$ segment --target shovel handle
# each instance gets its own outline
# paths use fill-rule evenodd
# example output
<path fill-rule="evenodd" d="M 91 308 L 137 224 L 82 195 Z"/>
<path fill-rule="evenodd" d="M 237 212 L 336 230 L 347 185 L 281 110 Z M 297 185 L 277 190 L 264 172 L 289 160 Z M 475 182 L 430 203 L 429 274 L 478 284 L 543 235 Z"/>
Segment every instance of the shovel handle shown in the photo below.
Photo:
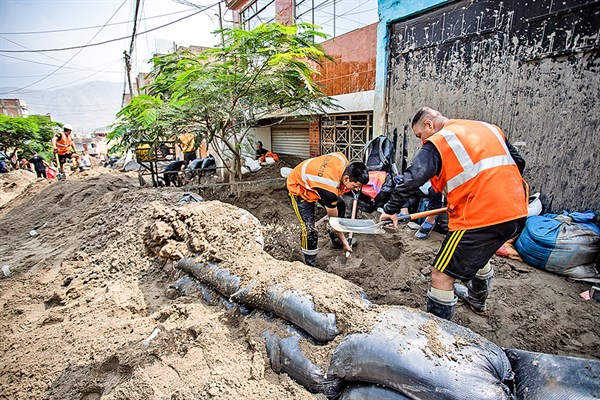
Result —
<path fill-rule="evenodd" d="M 447 207 L 436 209 L 406 215 L 400 218 L 399 217 L 399 221 L 413 220 L 434 215 L 438 215 L 447 212 Z"/>
<path fill-rule="evenodd" d="M 358 199 L 359 192 L 354 192 L 353 194 L 354 200 L 353 198 L 353 203 L 351 217 L 353 219 L 355 219 L 356 215 Z M 352 239 L 353 235 L 353 232 L 350 232 L 348 238 L 348 239 Z M 348 250 L 345 254 L 345 255 L 347 259 L 350 255 L 350 253 Z"/>

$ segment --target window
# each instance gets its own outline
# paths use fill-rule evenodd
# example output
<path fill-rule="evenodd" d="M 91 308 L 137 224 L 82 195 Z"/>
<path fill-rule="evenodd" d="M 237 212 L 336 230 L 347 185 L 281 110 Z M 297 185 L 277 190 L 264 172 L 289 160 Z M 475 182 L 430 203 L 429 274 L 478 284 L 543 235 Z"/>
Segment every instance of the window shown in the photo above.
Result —
<path fill-rule="evenodd" d="M 245 30 L 251 30 L 264 23 L 276 22 L 276 17 L 275 0 L 257 0 L 244 10 L 240 15 L 241 24 Z"/>
<path fill-rule="evenodd" d="M 363 160 L 363 151 L 366 144 L 371 138 L 373 134 L 372 119 L 372 113 L 366 114 L 349 114 L 327 115 L 321 116 L 321 126 L 320 130 L 321 136 L 321 154 L 325 154 L 333 152 L 343 152 L 350 161 Z"/>
<path fill-rule="evenodd" d="M 376 22 L 378 22 L 378 0 L 295 0 L 295 15 L 296 23 L 303 22 L 310 23 L 321 27 L 323 32 L 331 37 L 335 37 Z"/>

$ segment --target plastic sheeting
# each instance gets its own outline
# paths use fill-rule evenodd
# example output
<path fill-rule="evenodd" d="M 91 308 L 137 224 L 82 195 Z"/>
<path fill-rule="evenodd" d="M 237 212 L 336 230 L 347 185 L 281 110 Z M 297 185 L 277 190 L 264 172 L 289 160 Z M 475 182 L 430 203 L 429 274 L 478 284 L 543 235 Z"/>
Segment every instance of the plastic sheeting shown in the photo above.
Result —
<path fill-rule="evenodd" d="M 380 384 L 397 391 L 413 399 L 432 400 L 496 400 L 513 398 L 507 385 L 513 376 L 509 361 L 501 348 L 466 328 L 423 312 L 399 308 L 382 313 L 379 321 L 370 333 L 349 335 L 345 337 L 335 351 L 328 372 L 328 376 L 349 380 Z"/>
<path fill-rule="evenodd" d="M 514 349 L 507 349 L 506 353 L 512 365 L 515 376 L 515 383 L 517 399 L 522 400 L 583 400 L 600 399 L 600 361 L 564 356 L 546 354 Z"/>
<path fill-rule="evenodd" d="M 231 300 L 259 309 L 272 312 L 284 319 L 300 327 L 317 340 L 325 342 L 332 340 L 339 334 L 336 324 L 336 316 L 331 313 L 325 314 L 316 311 L 312 300 L 306 295 L 297 293 L 291 290 L 284 289 L 275 284 L 267 289 L 266 293 L 252 293 L 252 286 L 241 287 L 239 278 L 231 273 L 226 269 L 219 268 L 217 264 L 209 263 L 198 263 L 191 259 L 182 259 L 175 266 L 185 271 Z"/>

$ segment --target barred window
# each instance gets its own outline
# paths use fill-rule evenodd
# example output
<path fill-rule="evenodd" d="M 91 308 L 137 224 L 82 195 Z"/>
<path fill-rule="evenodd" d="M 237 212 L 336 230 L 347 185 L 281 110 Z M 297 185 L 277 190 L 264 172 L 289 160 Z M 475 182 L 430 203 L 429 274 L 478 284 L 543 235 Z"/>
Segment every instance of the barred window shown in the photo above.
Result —
<path fill-rule="evenodd" d="M 321 116 L 321 125 L 320 129 L 321 139 L 321 154 L 325 154 L 333 152 L 342 152 L 351 161 L 363 160 L 363 151 L 366 144 L 371 138 L 373 134 L 373 128 L 372 123 L 373 113 L 365 114 L 341 114 L 325 115 Z"/>

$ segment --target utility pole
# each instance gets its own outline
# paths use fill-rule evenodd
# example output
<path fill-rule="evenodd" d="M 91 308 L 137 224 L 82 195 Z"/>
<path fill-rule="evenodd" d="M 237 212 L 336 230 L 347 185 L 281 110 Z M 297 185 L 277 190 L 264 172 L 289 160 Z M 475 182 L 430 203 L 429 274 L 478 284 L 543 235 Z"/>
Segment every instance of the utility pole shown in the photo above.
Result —
<path fill-rule="evenodd" d="M 132 99 L 134 95 L 133 91 L 133 87 L 131 79 L 131 61 L 130 56 L 126 51 L 123 52 L 124 56 L 126 73 L 126 76 L 128 84 L 130 95 Z"/>

